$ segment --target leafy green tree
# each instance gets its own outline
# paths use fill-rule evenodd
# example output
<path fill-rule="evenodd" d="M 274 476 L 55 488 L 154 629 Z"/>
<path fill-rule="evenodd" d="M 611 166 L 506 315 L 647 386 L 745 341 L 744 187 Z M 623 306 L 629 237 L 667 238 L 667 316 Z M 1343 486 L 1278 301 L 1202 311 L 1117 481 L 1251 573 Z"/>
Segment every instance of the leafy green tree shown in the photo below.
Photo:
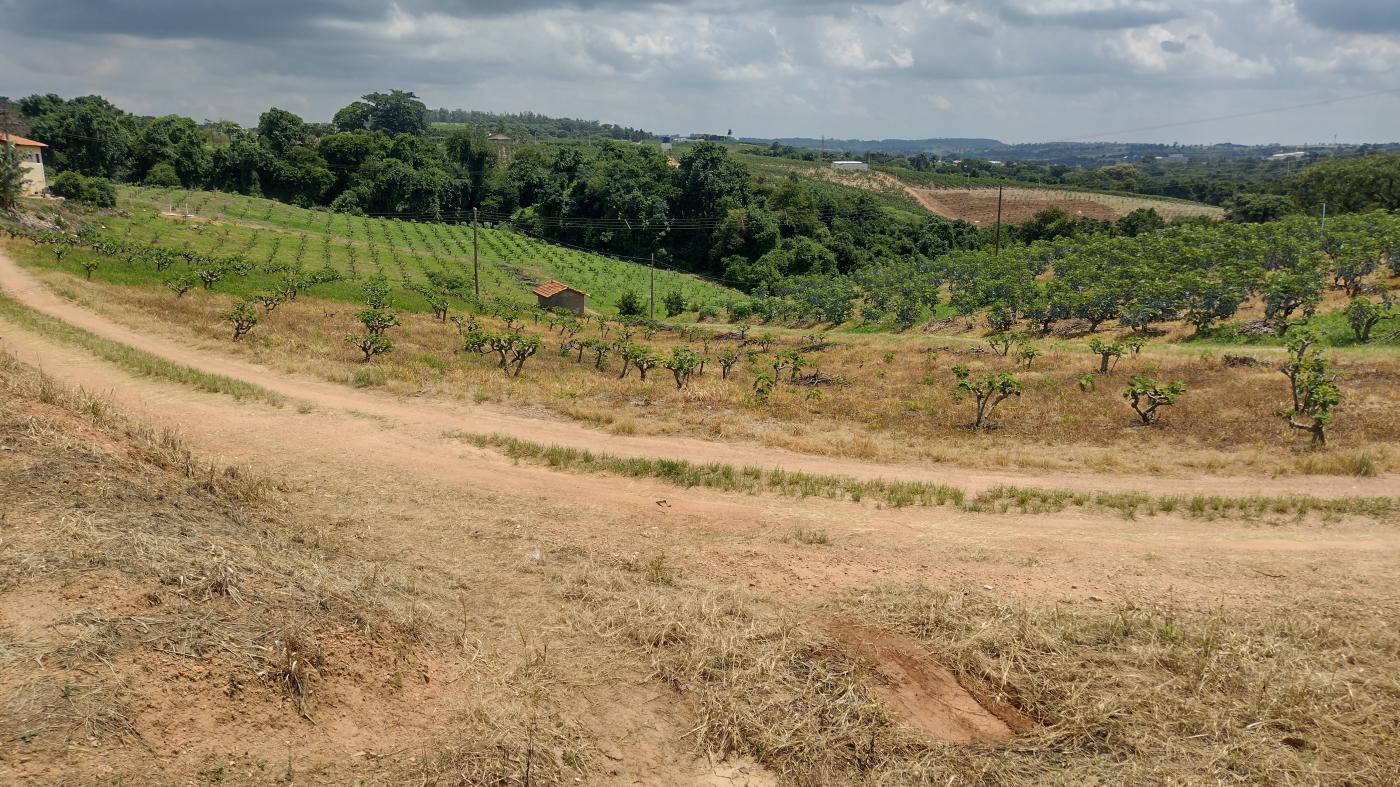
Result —
<path fill-rule="evenodd" d="M 136 172 L 143 177 L 159 162 L 170 162 L 184 186 L 193 187 L 201 184 L 212 170 L 212 154 L 203 133 L 191 118 L 167 115 L 151 120 L 142 127 L 132 148 Z"/>
<path fill-rule="evenodd" d="M 360 311 L 356 316 L 364 327 L 364 333 L 348 335 L 345 340 L 358 348 L 364 355 L 363 362 L 368 363 L 374 356 L 392 351 L 393 343 L 386 335 L 388 329 L 398 325 L 397 314 L 387 310 L 390 303 L 390 292 L 388 282 L 381 273 L 366 281 L 361 288 L 368 308 Z M 293 295 L 299 288 L 294 280 L 292 284 Z"/>
<path fill-rule="evenodd" d="M 386 336 L 368 333 L 357 335 L 349 335 L 345 339 L 362 352 L 364 356 L 362 362 L 367 363 L 376 355 L 388 353 L 393 349 L 393 342 Z"/>
<path fill-rule="evenodd" d="M 1290 197 L 1284 195 L 1256 193 L 1243 193 L 1236 195 L 1225 203 L 1226 219 L 1238 223 L 1260 223 L 1278 220 L 1298 210 Z"/>
<path fill-rule="evenodd" d="M 12 144 L 0 144 L 0 210 L 12 210 L 15 206 L 20 195 L 26 174 L 16 147 Z"/>
<path fill-rule="evenodd" d="M 1330 424 L 1333 410 L 1341 401 L 1341 392 L 1329 362 L 1316 346 L 1319 337 L 1309 329 L 1300 332 L 1287 344 L 1289 359 L 1281 370 L 1289 380 L 1292 405 L 1280 413 L 1291 428 L 1309 433 L 1313 445 L 1320 448 L 1326 444 L 1325 428 Z"/>
<path fill-rule="evenodd" d="M 976 407 L 973 428 L 978 429 L 986 428 L 993 412 L 1002 401 L 1013 396 L 1019 398 L 1022 394 L 1022 385 L 1015 377 L 1005 372 L 985 376 L 979 380 L 973 380 L 969 368 L 964 365 L 957 365 L 952 370 L 957 382 L 954 391 L 957 396 L 970 395 L 974 398 Z"/>
<path fill-rule="evenodd" d="M 1143 376 L 1134 376 L 1122 394 L 1144 425 L 1152 425 L 1160 418 L 1159 408 L 1174 405 L 1186 390 L 1184 382 L 1180 380 L 1174 380 L 1164 386 L 1154 379 Z"/>
<path fill-rule="evenodd" d="M 21 106 L 29 106 L 32 134 L 49 145 L 53 164 L 60 170 L 75 170 L 86 175 L 110 178 L 124 178 L 131 168 L 133 141 L 126 113 L 99 96 L 85 96 L 65 102 L 56 95 L 42 97 L 33 96 L 21 100 Z"/>
<path fill-rule="evenodd" d="M 638 370 L 641 380 L 645 382 L 648 372 L 659 364 L 660 360 L 649 348 L 639 345 L 628 345 L 624 350 L 624 357 L 629 364 Z M 628 366 L 624 365 L 622 376 L 626 376 Z"/>
<path fill-rule="evenodd" d="M 291 112 L 274 107 L 263 113 L 259 117 L 257 129 L 259 135 L 274 155 L 285 156 L 290 149 L 304 139 L 307 133 L 306 124 L 301 117 Z"/>
<path fill-rule="evenodd" d="M 387 278 L 382 274 L 377 274 L 367 279 L 362 286 L 362 291 L 366 304 L 372 309 L 386 309 L 391 303 L 391 291 Z"/>
<path fill-rule="evenodd" d="M 1281 269 L 1270 272 L 1265 278 L 1263 286 L 1263 295 L 1266 319 L 1273 323 L 1279 335 L 1285 334 L 1290 326 L 1290 318 L 1301 309 L 1303 317 L 1310 317 L 1322 299 L 1324 282 L 1320 269 L 1311 264 L 1297 269 Z"/>
<path fill-rule="evenodd" d="M 1368 297 L 1359 295 L 1353 298 L 1344 309 L 1343 313 L 1358 342 L 1365 343 L 1370 342 L 1372 332 L 1376 325 L 1385 320 L 1400 318 L 1400 310 L 1395 307 L 1387 292 L 1379 304 Z"/>
<path fill-rule="evenodd" d="M 1377 208 L 1393 211 L 1400 208 L 1400 153 L 1383 153 L 1373 155 L 1331 158 L 1307 167 L 1294 179 L 1291 188 L 1295 201 L 1312 213 L 1317 213 L 1323 202 L 1327 204 L 1329 213 L 1357 212 Z"/>
<path fill-rule="evenodd" d="M 376 92 L 362 96 L 363 100 L 369 107 L 367 122 L 369 129 L 382 131 L 391 135 L 404 133 L 418 135 L 427 131 L 426 106 L 413 92 L 394 89 L 387 93 Z M 348 122 L 357 116 L 362 110 L 357 109 L 345 118 Z M 341 129 L 340 112 L 337 112 L 336 126 Z M 352 126 L 342 130 L 353 130 Z M 340 111 L 345 113 L 348 107 Z"/>
<path fill-rule="evenodd" d="M 374 109 L 373 105 L 364 101 L 355 101 L 337 111 L 334 116 L 332 121 L 337 130 L 341 132 L 348 132 L 368 130 Z"/>
<path fill-rule="evenodd" d="M 1154 208 L 1148 207 L 1134 209 L 1116 222 L 1115 227 L 1120 234 L 1130 237 L 1134 237 L 1159 230 L 1166 226 L 1166 221 Z"/>

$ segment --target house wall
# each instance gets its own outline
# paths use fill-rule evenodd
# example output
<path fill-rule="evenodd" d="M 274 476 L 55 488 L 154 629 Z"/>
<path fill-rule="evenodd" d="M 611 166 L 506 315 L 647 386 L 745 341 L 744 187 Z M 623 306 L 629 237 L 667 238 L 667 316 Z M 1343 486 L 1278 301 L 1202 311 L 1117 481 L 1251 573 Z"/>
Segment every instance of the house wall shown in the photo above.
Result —
<path fill-rule="evenodd" d="M 833 162 L 832 167 L 833 170 L 853 171 L 867 171 L 869 168 L 868 164 L 861 162 Z"/>
<path fill-rule="evenodd" d="M 21 166 L 24 170 L 25 174 L 21 189 L 23 194 L 33 196 L 41 194 L 47 187 L 45 172 L 42 162 L 42 148 L 27 146 L 15 146 L 21 159 Z"/>
<path fill-rule="evenodd" d="M 586 300 L 582 293 L 566 290 L 548 298 L 537 296 L 539 307 L 545 309 L 562 308 L 567 309 L 575 314 L 581 315 L 585 312 Z"/>

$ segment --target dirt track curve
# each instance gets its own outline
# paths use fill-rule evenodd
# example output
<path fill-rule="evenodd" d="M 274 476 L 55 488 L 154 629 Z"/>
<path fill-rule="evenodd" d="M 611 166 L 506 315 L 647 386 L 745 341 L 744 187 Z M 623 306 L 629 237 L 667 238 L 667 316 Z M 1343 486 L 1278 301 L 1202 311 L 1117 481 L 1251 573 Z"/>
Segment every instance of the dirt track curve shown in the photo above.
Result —
<path fill-rule="evenodd" d="M 202 371 L 252 382 L 297 401 L 323 408 L 367 414 L 391 420 L 397 427 L 437 439 L 447 430 L 500 434 L 539 443 L 562 445 L 632 457 L 652 457 L 758 466 L 869 479 L 914 480 L 948 484 L 974 492 L 999 484 L 1072 489 L 1079 491 L 1124 491 L 1151 490 L 1161 494 L 1276 495 L 1303 493 L 1324 497 L 1395 494 L 1396 478 L 1293 477 L 1285 479 L 1190 476 L 1114 475 L 983 470 L 941 465 L 886 464 L 802 454 L 752 443 L 712 441 L 674 436 L 620 436 L 567 420 L 514 412 L 503 408 L 423 399 L 407 399 L 276 371 L 251 363 L 195 350 L 162 337 L 143 334 L 112 321 L 59 296 L 10 259 L 0 255 L 0 289 L 34 309 L 98 335 Z"/>

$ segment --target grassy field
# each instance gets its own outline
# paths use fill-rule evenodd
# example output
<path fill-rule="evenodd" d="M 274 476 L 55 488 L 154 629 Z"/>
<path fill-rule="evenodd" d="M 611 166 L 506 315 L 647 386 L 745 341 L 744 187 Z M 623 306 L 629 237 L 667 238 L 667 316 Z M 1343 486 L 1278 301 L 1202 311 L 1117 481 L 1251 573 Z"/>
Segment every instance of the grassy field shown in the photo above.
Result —
<path fill-rule="evenodd" d="M 341 214 L 295 207 L 269 200 L 212 192 L 191 192 L 122 187 L 122 214 L 103 218 L 110 237 L 212 255 L 241 254 L 259 265 L 250 275 L 221 281 L 220 288 L 244 296 L 267 290 L 281 275 L 267 269 L 280 264 L 297 263 L 309 269 L 327 266 L 341 273 L 342 281 L 318 287 L 317 294 L 326 298 L 354 300 L 365 277 L 382 272 L 398 290 L 402 308 L 426 309 L 426 304 L 413 290 L 427 286 L 427 271 L 437 271 L 472 280 L 472 231 L 470 223 L 421 222 Z M 479 266 L 482 299 L 532 306 L 536 300 L 529 290 L 545 279 L 556 278 L 591 294 L 589 308 L 604 314 L 616 314 L 616 299 L 628 288 L 647 297 L 652 273 L 645 265 L 554 245 L 501 227 L 483 226 L 479 230 Z M 663 295 L 679 290 L 690 305 L 704 304 L 718 309 L 739 295 L 733 291 L 698 278 L 662 269 L 655 274 L 658 309 Z M 119 283 L 157 283 L 167 277 L 143 267 L 121 268 L 103 265 L 93 275 Z M 178 262 L 171 273 L 182 270 Z"/>

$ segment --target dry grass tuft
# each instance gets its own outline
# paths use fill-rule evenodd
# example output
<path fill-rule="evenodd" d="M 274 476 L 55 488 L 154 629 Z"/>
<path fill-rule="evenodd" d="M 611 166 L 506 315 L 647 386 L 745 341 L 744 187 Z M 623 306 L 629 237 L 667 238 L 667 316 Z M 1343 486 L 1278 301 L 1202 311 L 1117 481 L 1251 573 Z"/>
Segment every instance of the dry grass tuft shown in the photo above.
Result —
<path fill-rule="evenodd" d="M 579 728 L 555 715 L 537 712 L 521 716 L 500 713 L 498 708 L 475 707 L 454 720 L 454 736 L 431 747 L 431 755 L 418 767 L 416 775 L 423 785 L 446 786 L 479 785 L 483 787 L 543 787 L 579 783 L 588 772 L 590 749 Z"/>

